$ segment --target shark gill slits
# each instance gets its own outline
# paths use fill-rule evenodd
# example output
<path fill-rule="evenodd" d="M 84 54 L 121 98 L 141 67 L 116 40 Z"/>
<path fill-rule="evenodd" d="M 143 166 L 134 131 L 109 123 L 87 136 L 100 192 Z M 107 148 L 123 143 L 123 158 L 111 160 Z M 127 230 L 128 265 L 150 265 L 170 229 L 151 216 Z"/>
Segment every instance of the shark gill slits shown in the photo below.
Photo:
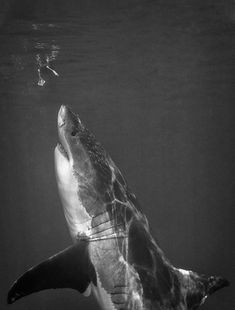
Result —
<path fill-rule="evenodd" d="M 98 226 L 105 222 L 110 221 L 110 217 L 108 212 L 104 211 L 106 212 L 103 212 L 94 216 L 92 219 L 91 226 L 94 227 Z"/>

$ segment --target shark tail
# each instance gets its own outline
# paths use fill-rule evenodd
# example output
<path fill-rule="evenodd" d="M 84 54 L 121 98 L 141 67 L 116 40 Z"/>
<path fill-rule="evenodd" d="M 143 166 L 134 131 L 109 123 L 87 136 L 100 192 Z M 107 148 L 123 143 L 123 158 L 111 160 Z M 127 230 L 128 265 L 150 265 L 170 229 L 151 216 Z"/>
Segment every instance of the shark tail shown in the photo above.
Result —
<path fill-rule="evenodd" d="M 229 281 L 226 279 L 222 277 L 216 276 L 212 276 L 207 279 L 207 286 L 206 290 L 208 295 L 210 295 L 217 291 L 218 290 L 222 288 L 230 285 Z"/>
<path fill-rule="evenodd" d="M 206 301 L 207 297 L 211 295 L 218 290 L 222 289 L 222 288 L 230 285 L 229 281 L 223 277 L 217 276 L 212 276 L 208 277 L 204 275 L 200 275 L 192 271 L 188 271 L 180 269 L 181 277 L 181 282 L 182 286 L 186 289 L 186 303 L 188 309 L 196 309 Z"/>

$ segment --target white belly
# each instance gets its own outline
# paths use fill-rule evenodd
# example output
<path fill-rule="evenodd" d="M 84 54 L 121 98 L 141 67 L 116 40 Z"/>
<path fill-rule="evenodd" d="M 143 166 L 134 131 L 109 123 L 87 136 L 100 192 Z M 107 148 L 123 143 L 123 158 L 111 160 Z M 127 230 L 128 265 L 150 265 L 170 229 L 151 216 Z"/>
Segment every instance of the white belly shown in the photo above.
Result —
<path fill-rule="evenodd" d="M 78 194 L 78 190 L 79 186 L 78 181 L 74 175 L 71 162 L 64 158 L 56 147 L 55 152 L 55 164 L 57 181 L 59 192 L 63 207 L 65 216 L 69 227 L 72 238 L 75 240 L 78 234 L 88 234 L 88 230 L 91 226 L 91 218 L 82 204 L 79 198 Z"/>
<path fill-rule="evenodd" d="M 96 271 L 97 277 L 97 285 L 96 287 L 93 283 L 91 289 L 94 295 L 102 310 L 117 310 L 113 303 L 112 302 L 111 297 L 102 286 L 101 283 L 98 273 Z"/>

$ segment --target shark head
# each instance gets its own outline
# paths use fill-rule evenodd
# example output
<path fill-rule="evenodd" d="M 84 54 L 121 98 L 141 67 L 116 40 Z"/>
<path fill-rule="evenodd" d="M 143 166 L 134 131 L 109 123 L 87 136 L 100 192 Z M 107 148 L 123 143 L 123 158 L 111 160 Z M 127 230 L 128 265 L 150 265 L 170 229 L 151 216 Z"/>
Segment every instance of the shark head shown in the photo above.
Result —
<path fill-rule="evenodd" d="M 55 149 L 55 168 L 59 192 L 64 209 L 65 214 L 72 237 L 76 238 L 78 234 L 86 234 L 89 229 L 92 216 L 97 213 L 101 212 L 100 208 L 103 206 L 103 200 L 112 179 L 112 172 L 108 160 L 108 156 L 101 145 L 82 123 L 79 117 L 75 114 L 66 106 L 61 106 L 58 115 L 58 132 L 59 142 Z"/>

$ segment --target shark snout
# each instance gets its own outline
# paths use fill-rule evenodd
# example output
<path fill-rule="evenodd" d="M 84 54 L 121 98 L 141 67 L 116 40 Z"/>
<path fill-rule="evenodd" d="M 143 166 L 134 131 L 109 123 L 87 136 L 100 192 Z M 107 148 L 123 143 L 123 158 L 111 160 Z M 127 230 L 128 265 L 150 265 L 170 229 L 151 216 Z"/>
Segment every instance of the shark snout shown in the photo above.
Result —
<path fill-rule="evenodd" d="M 74 159 L 78 154 L 80 150 L 81 153 L 82 144 L 81 146 L 80 139 L 80 134 L 83 128 L 83 127 L 80 120 L 78 116 L 71 111 L 69 107 L 65 105 L 61 105 L 61 106 L 58 113 L 57 123 L 58 127 L 59 149 L 64 156 L 65 154 L 68 159 L 73 157 Z"/>
<path fill-rule="evenodd" d="M 66 125 L 66 127 L 70 127 L 77 128 L 81 127 L 81 122 L 78 116 L 71 111 L 69 107 L 65 105 L 61 105 L 61 106 L 58 113 L 58 128 L 60 128 Z"/>
<path fill-rule="evenodd" d="M 71 113 L 66 105 L 62 105 L 59 110 L 58 115 L 57 121 L 58 129 L 58 135 L 59 141 L 57 149 L 58 149 L 63 156 L 67 159 L 69 159 L 70 151 L 70 145 L 69 140 L 68 138 L 70 134 L 69 133 L 71 130 L 71 117 L 68 115 Z"/>
<path fill-rule="evenodd" d="M 63 104 L 60 108 L 59 112 L 58 113 L 58 126 L 59 128 L 63 126 L 64 125 L 65 125 L 68 112 L 68 107 L 64 105 Z"/>

